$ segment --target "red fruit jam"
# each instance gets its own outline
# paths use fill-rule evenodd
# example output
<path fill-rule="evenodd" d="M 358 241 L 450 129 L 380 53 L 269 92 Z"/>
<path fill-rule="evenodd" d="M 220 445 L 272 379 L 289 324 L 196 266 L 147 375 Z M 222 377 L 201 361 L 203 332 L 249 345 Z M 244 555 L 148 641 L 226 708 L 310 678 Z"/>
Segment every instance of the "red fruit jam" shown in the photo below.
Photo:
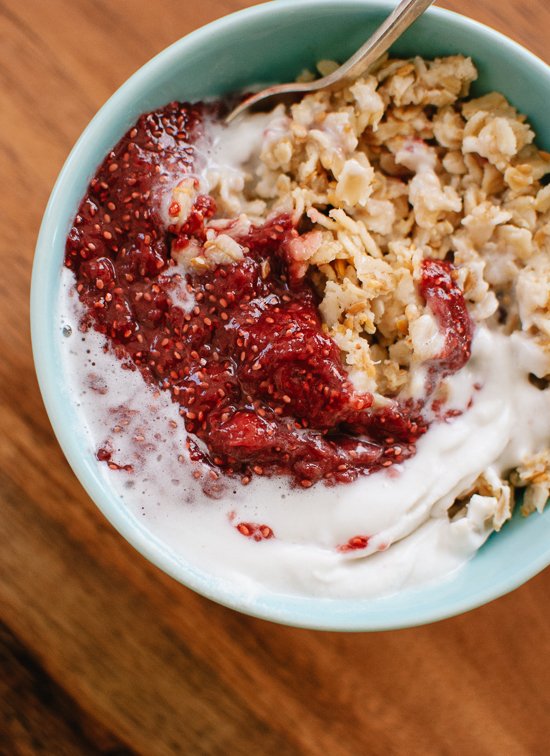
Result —
<path fill-rule="evenodd" d="M 295 279 L 289 270 L 288 241 L 299 234 L 288 216 L 280 216 L 236 239 L 247 250 L 243 260 L 202 273 L 180 274 L 170 258 L 171 245 L 183 248 L 190 242 L 204 244 L 206 222 L 216 213 L 213 199 L 200 195 L 178 237 L 168 231 L 160 216 L 160 198 L 185 172 L 196 171 L 199 158 L 193 146 L 202 136 L 206 106 L 171 103 L 162 110 L 144 115 L 109 154 L 91 182 L 67 239 L 65 264 L 76 273 L 78 294 L 87 311 L 86 323 L 105 335 L 120 359 L 140 370 L 147 381 L 171 392 L 190 435 L 188 445 L 191 457 L 248 482 L 252 475 L 283 474 L 307 488 L 323 478 L 326 482 L 349 482 L 358 476 L 404 460 L 415 453 L 415 442 L 428 426 L 421 414 L 422 404 L 392 402 L 381 410 L 373 407 L 373 395 L 357 393 L 347 378 L 337 345 L 323 333 L 314 289 L 307 279 Z M 420 289 L 445 335 L 445 348 L 429 368 L 432 382 L 459 369 L 469 358 L 472 327 L 461 292 L 452 280 L 452 265 L 426 259 Z M 178 286 L 194 300 L 192 309 L 183 307 L 173 295 Z M 175 217 L 180 209 L 171 205 L 167 213 Z"/>
<path fill-rule="evenodd" d="M 441 353 L 430 363 L 430 372 L 438 378 L 454 373 L 461 369 L 469 359 L 471 354 L 471 344 L 473 336 L 473 324 L 469 316 L 462 292 L 455 282 L 453 276 L 454 269 L 450 262 L 431 259 L 425 259 L 422 263 L 422 276 L 420 284 L 420 292 L 437 320 L 440 330 L 445 336 L 445 343 Z"/>

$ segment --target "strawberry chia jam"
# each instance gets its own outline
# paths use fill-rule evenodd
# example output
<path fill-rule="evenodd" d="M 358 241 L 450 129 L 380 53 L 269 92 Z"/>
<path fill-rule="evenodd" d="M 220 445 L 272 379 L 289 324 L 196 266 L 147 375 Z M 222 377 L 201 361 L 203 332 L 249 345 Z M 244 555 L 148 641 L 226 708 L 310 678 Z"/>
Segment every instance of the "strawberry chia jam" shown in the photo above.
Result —
<path fill-rule="evenodd" d="M 279 214 L 241 234 L 235 223 L 234 239 L 247 251 L 242 261 L 201 272 L 180 271 L 170 252 L 206 242 L 206 225 L 217 214 L 214 199 L 199 193 L 183 226 L 167 226 L 161 215 L 161 194 L 181 176 L 195 171 L 202 157 L 194 146 L 204 135 L 205 116 L 214 117 L 218 107 L 172 103 L 161 110 L 144 115 L 108 155 L 91 182 L 67 239 L 65 263 L 76 275 L 77 291 L 86 312 L 84 325 L 103 333 L 121 361 L 139 370 L 148 382 L 170 392 L 186 425 L 190 457 L 247 483 L 255 476 L 285 475 L 306 489 L 321 479 L 328 483 L 353 481 L 357 476 L 391 466 L 414 455 L 417 441 L 430 424 L 424 413 L 442 378 L 458 371 L 469 360 L 473 329 L 461 291 L 454 281 L 451 263 L 424 259 L 419 290 L 431 310 L 445 341 L 442 351 L 427 364 L 425 398 L 405 401 L 393 398 L 383 406 L 376 406 L 372 393 L 355 391 L 343 366 L 338 346 L 323 331 L 314 284 L 297 272 L 289 252 L 290 242 L 308 229 L 297 228 L 288 214 Z M 361 540 L 343 545 L 344 551 L 365 547 L 367 536 L 356 536 Z M 177 288 L 183 289 L 192 306 L 184 306 L 174 294 Z M 110 451 L 98 448 L 98 459 L 109 462 Z M 171 204 L 168 215 L 177 215 L 180 208 Z"/>

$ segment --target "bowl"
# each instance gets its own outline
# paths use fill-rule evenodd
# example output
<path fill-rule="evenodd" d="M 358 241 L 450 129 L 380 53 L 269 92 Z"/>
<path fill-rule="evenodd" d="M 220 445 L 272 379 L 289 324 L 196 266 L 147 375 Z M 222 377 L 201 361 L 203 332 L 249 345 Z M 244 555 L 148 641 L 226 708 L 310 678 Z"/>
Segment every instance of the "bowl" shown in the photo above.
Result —
<path fill-rule="evenodd" d="M 517 587 L 550 564 L 550 511 L 524 519 L 517 515 L 499 533 L 494 535 L 464 567 L 442 582 L 377 599 L 359 600 L 318 599 L 267 593 L 251 599 L 220 585 L 208 575 L 174 554 L 145 528 L 125 507 L 100 475 L 95 455 L 79 423 L 74 399 L 59 379 L 61 372 L 60 335 L 55 316 L 66 237 L 79 203 L 99 163 L 140 114 L 175 100 L 195 100 L 222 95 L 258 83 L 292 80 L 304 67 L 312 67 L 318 59 L 343 60 L 357 48 L 393 8 L 394 2 L 311 0 L 276 0 L 225 17 L 198 30 L 167 48 L 133 75 L 98 112 L 75 145 L 58 178 L 47 207 L 37 243 L 32 280 L 31 311 L 33 352 L 40 386 L 49 417 L 60 444 L 78 479 L 105 516 L 141 554 L 184 585 L 222 604 L 245 613 L 289 625 L 328 630 L 362 631 L 401 628 L 442 619 L 479 606 Z M 550 123 L 543 103 L 550 102 L 550 67 L 525 49 L 492 29 L 449 11 L 432 8 L 394 45 L 393 52 L 404 57 L 417 54 L 427 57 L 460 53 L 472 56 L 481 74 L 472 92 L 502 91 L 521 112 L 527 114 L 536 132 L 540 146 L 550 150 Z"/>

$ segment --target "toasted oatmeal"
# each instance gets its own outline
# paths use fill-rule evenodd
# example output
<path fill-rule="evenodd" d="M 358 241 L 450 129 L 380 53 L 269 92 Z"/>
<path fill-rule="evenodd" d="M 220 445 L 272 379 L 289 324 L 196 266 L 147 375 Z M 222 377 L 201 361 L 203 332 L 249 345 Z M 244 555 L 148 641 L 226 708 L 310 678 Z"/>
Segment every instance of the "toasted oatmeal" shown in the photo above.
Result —
<path fill-rule="evenodd" d="M 382 406 L 388 397 L 414 395 L 414 371 L 442 348 L 437 323 L 418 289 L 422 262 L 426 258 L 451 260 L 474 323 L 523 333 L 546 355 L 536 374 L 542 380 L 550 373 L 550 188 L 541 182 L 550 171 L 550 154 L 534 147 L 534 133 L 524 117 L 496 91 L 469 100 L 469 91 L 478 74 L 470 58 L 457 55 L 429 61 L 417 57 L 409 60 L 383 59 L 370 73 L 339 91 L 312 93 L 286 111 L 282 105 L 270 115 L 258 164 L 243 176 L 216 174 L 205 177 L 222 218 L 242 214 L 240 223 L 260 222 L 279 213 L 290 213 L 303 232 L 289 247 L 299 275 L 312 278 L 320 297 L 319 308 L 326 333 L 337 343 L 352 382 L 359 390 L 372 392 Z M 548 496 L 548 449 L 526 459 L 508 481 L 482 475 L 478 486 L 467 494 L 494 497 L 494 524 L 497 528 L 512 514 L 513 484 L 526 486 L 524 512 L 542 508 Z M 224 234 L 208 242 L 217 253 L 210 265 L 238 259 L 239 251 Z M 333 71 L 335 63 L 322 61 L 319 72 Z"/>
<path fill-rule="evenodd" d="M 550 330 L 549 326 L 550 190 L 543 180 L 550 164 L 524 117 L 497 92 L 468 99 L 477 70 L 468 58 L 453 56 L 438 60 L 383 60 L 371 73 L 337 93 L 309 95 L 291 108 L 246 115 L 227 126 L 222 119 L 229 102 L 172 103 L 142 116 L 108 154 L 88 187 L 68 236 L 60 315 L 64 334 L 65 369 L 96 457 L 114 490 L 167 546 L 204 571 L 245 589 L 341 598 L 383 595 L 451 574 L 511 517 L 517 488 L 524 488 L 522 512 L 544 509 L 550 489 Z M 318 71 L 328 73 L 337 64 L 323 60 Z"/>

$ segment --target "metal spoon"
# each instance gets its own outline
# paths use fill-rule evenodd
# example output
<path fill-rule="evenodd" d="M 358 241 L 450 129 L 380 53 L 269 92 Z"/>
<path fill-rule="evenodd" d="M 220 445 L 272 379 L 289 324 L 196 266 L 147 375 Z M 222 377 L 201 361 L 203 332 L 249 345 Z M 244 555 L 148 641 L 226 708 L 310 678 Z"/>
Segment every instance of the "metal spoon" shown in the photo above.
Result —
<path fill-rule="evenodd" d="M 284 99 L 288 99 L 293 96 L 317 91 L 325 89 L 330 90 L 336 89 L 364 73 L 435 0 L 402 0 L 390 15 L 361 47 L 343 64 L 332 73 L 319 79 L 309 82 L 296 82 L 271 86 L 245 99 L 226 117 L 227 124 L 245 110 L 261 102 L 272 100 L 272 105 Z"/>

